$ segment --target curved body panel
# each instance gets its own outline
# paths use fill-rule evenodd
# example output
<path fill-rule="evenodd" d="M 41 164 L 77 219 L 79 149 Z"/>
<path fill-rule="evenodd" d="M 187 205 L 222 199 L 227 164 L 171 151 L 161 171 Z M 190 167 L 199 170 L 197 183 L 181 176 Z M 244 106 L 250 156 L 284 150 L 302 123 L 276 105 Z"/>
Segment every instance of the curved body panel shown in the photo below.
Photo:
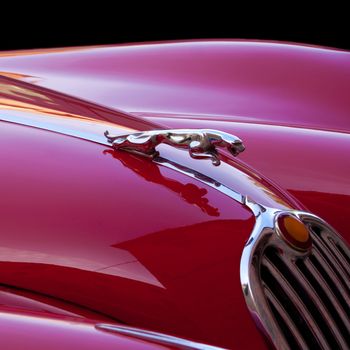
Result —
<path fill-rule="evenodd" d="M 53 317 L 40 312 L 36 313 L 31 312 L 25 313 L 12 310 L 9 312 L 0 312 L 0 330 L 2 346 L 9 350 L 25 349 L 32 350 L 51 349 L 55 350 L 62 349 L 72 350 L 77 348 L 92 349 L 100 348 L 113 350 L 124 349 L 136 350 L 157 349 L 162 350 L 169 349 L 173 349 L 173 346 L 159 345 L 153 342 L 148 342 L 130 337 L 101 331 L 95 327 L 95 323 L 91 320 L 81 320 L 70 317 L 63 318 Z"/>
<path fill-rule="evenodd" d="M 273 125 L 260 125 L 248 123 L 243 123 L 204 121 L 200 122 L 196 120 L 154 118 L 153 120 L 159 123 L 163 123 L 172 128 L 177 127 L 197 127 L 203 125 L 210 128 L 215 127 L 230 133 L 234 132 L 242 138 L 245 142 L 247 150 L 240 156 L 240 160 L 254 167 L 254 169 L 276 183 L 301 203 L 304 208 L 325 219 L 345 237 L 350 242 L 350 232 L 348 228 L 348 218 L 350 214 L 350 158 L 346 156 L 350 146 L 350 133 Z"/>
<path fill-rule="evenodd" d="M 342 131 L 349 130 L 348 112 L 349 108 L 350 53 L 345 51 L 301 45 L 267 42 L 216 40 L 122 45 L 116 46 L 72 48 L 6 52 L 0 55 L 0 70 L 2 74 L 89 100 L 97 103 L 131 112 L 172 115 L 195 116 L 200 119 L 224 120 L 306 127 Z"/>
<path fill-rule="evenodd" d="M 20 152 L 12 146 L 1 158 L 1 162 L 8 164 L 2 175 L 7 185 L 2 191 L 1 219 L 2 233 L 0 252 L 1 283 L 42 293 L 77 304 L 130 324 L 190 337 L 209 343 L 225 346 L 234 345 L 227 329 L 239 326 L 247 312 L 239 288 L 239 263 L 241 251 L 254 223 L 252 216 L 248 209 L 208 187 L 186 177 L 123 153 L 116 159 L 106 147 L 73 138 L 31 128 L 10 124 L 1 128 L 1 147 L 11 144 L 13 139 L 19 139 L 27 146 Z M 210 318 L 204 323 L 200 322 L 209 314 Z M 232 304 L 232 295 L 239 299 Z M 248 324 L 252 322 L 247 313 L 246 318 Z M 234 235 L 235 244 L 230 243 Z M 139 174 L 146 173 L 147 179 Z"/>
<path fill-rule="evenodd" d="M 241 252 L 254 224 L 253 216 L 248 208 L 198 181 L 133 155 L 115 151 L 103 145 L 48 131 L 59 124 L 59 132 L 80 126 L 84 132 L 87 122 L 102 133 L 103 127 L 112 127 L 115 132 L 124 132 L 130 120 L 121 114 L 117 115 L 119 124 L 79 116 L 76 104 L 82 111 L 87 105 L 71 99 L 65 108 L 66 97 L 54 96 L 42 89 L 30 89 L 26 85 L 26 94 L 13 94 L 10 99 L 8 92 L 25 86 L 11 81 L 3 81 L 3 93 L 2 118 L 24 118 L 16 122 L 1 122 L 1 148 L 7 150 L 1 154 L 1 162 L 6 165 L 2 174 L 3 184 L 1 210 L 2 234 L 0 251 L 1 283 L 43 294 L 72 303 L 126 323 L 182 336 L 225 347 L 246 347 L 250 341 L 243 336 L 232 338 L 229 330 L 243 325 L 254 333 L 254 325 L 245 306 L 239 283 L 239 264 Z M 198 170 L 206 174 L 215 174 L 223 182 L 266 203 L 284 208 L 294 206 L 293 201 L 243 165 L 228 159 L 218 171 L 210 162 L 198 161 Z M 163 149 L 162 154 L 187 166 L 194 160 L 180 150 Z M 29 126 L 42 114 L 49 122 L 43 130 Z M 52 106 L 49 110 L 43 105 L 48 98 Z M 15 147 L 15 139 L 26 147 Z M 25 97 L 40 94 L 34 101 Z M 144 122 L 143 128 L 152 126 Z"/>
<path fill-rule="evenodd" d="M 301 45 L 278 43 L 218 40 L 212 41 L 181 42 L 26 51 L 3 53 L 0 58 L 0 68 L 1 74 L 63 92 L 151 119 L 164 128 L 216 128 L 242 136 L 248 148 L 242 155 L 241 159 L 279 185 L 301 201 L 306 208 L 330 222 L 339 232 L 348 237 L 347 222 L 350 205 L 349 182 L 350 160 L 342 152 L 349 147 L 349 125 L 350 102 L 348 95 L 350 87 L 350 53 L 345 51 Z"/>
<path fill-rule="evenodd" d="M 0 283 L 66 301 L 106 319 L 228 348 L 263 348 L 265 344 L 248 312 L 241 289 L 239 274 L 241 254 L 255 223 L 253 212 L 239 199 L 248 197 L 268 208 L 309 210 L 325 219 L 350 242 L 347 219 L 350 214 L 349 158 L 343 155 L 350 147 L 349 101 L 347 96 L 350 86 L 350 54 L 342 51 L 283 44 L 216 41 L 155 44 L 94 48 L 77 48 L 6 53 L 0 55 L 0 138 L 2 173 L 0 212 L 1 230 L 0 253 Z M 220 152 L 221 166 L 215 167 L 208 161 L 194 160 L 185 152 L 162 145 L 159 149 L 162 157 L 181 166 L 182 171 L 111 148 L 103 133 L 107 130 L 117 135 L 165 128 L 187 128 L 216 129 L 236 135 L 244 141 L 247 150 L 237 159 L 227 152 Z M 215 188 L 215 181 L 234 190 L 241 197 L 233 198 Z M 25 317 L 18 319 L 19 328 L 26 327 L 30 320 Z M 1 315 L 7 323 L 9 315 Z M 185 173 L 190 168 L 192 177 Z"/>

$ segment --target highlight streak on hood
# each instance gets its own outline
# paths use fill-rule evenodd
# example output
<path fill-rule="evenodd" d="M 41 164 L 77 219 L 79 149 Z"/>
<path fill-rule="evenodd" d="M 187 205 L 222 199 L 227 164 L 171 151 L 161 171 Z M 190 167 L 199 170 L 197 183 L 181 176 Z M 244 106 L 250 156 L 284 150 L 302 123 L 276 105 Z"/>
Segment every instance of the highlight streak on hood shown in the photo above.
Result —
<path fill-rule="evenodd" d="M 139 130 L 148 130 L 157 128 L 156 124 L 145 121 L 141 118 L 135 117 L 122 112 L 110 109 L 42 88 L 8 78 L 0 76 L 0 120 L 35 127 L 85 139 L 102 144 L 108 144 L 103 134 L 106 128 L 117 134 Z"/>
<path fill-rule="evenodd" d="M 149 130 L 158 128 L 157 124 L 117 111 L 111 110 L 38 87 L 25 83 L 16 81 L 8 78 L 0 77 L 0 120 L 30 126 L 63 134 L 110 146 L 104 134 L 106 130 L 118 135 L 137 130 Z M 253 170 L 243 166 L 238 162 L 226 157 L 227 164 L 222 164 L 219 170 L 204 161 L 195 161 L 180 151 L 165 147 L 162 151 L 164 157 L 221 182 L 225 186 L 245 196 L 248 195 L 256 201 L 264 205 L 283 208 L 296 207 L 297 205 L 290 196 L 286 196 Z"/>

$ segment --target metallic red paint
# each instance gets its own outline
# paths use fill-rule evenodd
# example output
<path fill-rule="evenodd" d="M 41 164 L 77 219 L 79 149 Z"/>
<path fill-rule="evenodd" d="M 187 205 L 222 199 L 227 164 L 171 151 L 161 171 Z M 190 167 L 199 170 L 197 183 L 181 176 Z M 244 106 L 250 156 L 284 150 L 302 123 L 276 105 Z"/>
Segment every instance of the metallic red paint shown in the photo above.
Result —
<path fill-rule="evenodd" d="M 348 96 L 350 76 L 350 52 L 309 46 L 275 43 L 219 40 L 217 41 L 198 41 L 73 48 L 8 52 L 0 54 L 0 70 L 3 74 L 102 104 L 130 112 L 172 114 L 188 116 L 195 115 L 200 119 L 224 120 L 308 127 L 346 132 L 349 128 L 348 112 L 350 102 Z"/>
<path fill-rule="evenodd" d="M 264 344 L 246 308 L 239 283 L 239 262 L 242 250 L 254 222 L 252 214 L 244 207 L 203 184 L 134 156 L 106 151 L 106 147 L 45 131 L 0 122 L 1 163 L 6 164 L 2 176 L 3 189 L 1 206 L 0 282 L 42 293 L 71 302 L 130 324 L 170 333 L 217 345 L 235 348 L 263 348 Z M 189 162 L 210 176 L 214 171 L 221 181 L 265 204 L 280 207 L 307 208 L 330 222 L 349 241 L 346 219 L 350 213 L 349 159 L 343 155 L 350 148 L 349 101 L 347 93 L 350 87 L 350 53 L 335 50 L 283 44 L 219 41 L 137 45 L 115 47 L 47 50 L 6 53 L 0 56 L 1 74 L 13 79 L 1 78 L 2 113 L 45 115 L 80 123 L 86 117 L 99 120 L 95 127 L 117 123 L 116 127 L 148 130 L 159 126 L 212 128 L 234 133 L 244 140 L 247 148 L 238 161 L 227 159 L 235 168 L 224 165 L 217 170 L 203 162 L 196 162 L 164 148 L 165 154 Z M 112 107 L 117 107 L 146 118 L 139 118 L 22 83 L 18 80 L 50 88 Z M 21 151 L 13 140 L 21 140 Z"/>
<path fill-rule="evenodd" d="M 87 309 L 78 307 L 71 303 L 54 298 L 49 297 L 42 294 L 34 293 L 21 289 L 17 289 L 1 286 L 0 289 L 0 312 L 13 312 L 15 309 L 17 312 L 32 313 L 39 313 L 44 316 L 45 315 L 49 317 L 60 317 L 65 318 L 65 317 L 96 320 L 100 322 L 109 323 L 113 322 L 113 319 Z"/>
<path fill-rule="evenodd" d="M 305 208 L 323 218 L 338 230 L 349 243 L 350 239 L 350 232 L 348 228 L 348 218 L 350 214 L 350 159 L 345 154 L 350 148 L 350 133 L 305 128 L 265 125 L 259 125 L 247 123 L 238 123 L 206 121 L 202 122 L 191 120 L 165 119 L 153 118 L 159 123 L 163 122 L 169 127 L 197 127 L 202 124 L 209 128 L 215 127 L 228 132 L 234 132 L 244 139 L 248 150 L 241 155 L 239 159 L 250 165 L 254 165 L 254 169 L 277 182 L 283 189 L 287 191 L 300 201 Z"/>
<path fill-rule="evenodd" d="M 186 127 L 217 128 L 240 135 L 248 146 L 241 158 L 252 167 L 268 177 L 297 198 L 310 210 L 328 221 L 349 240 L 346 219 L 350 214 L 350 159 L 343 154 L 349 148 L 350 74 L 350 52 L 312 46 L 278 43 L 219 40 L 215 41 L 198 41 L 78 48 L 24 51 L 3 53 L 0 57 L 0 70 L 3 74 L 112 107 L 116 107 L 152 120 L 165 127 Z"/>
<path fill-rule="evenodd" d="M 240 293 L 239 274 L 239 262 L 242 249 L 254 223 L 252 215 L 246 208 L 206 186 L 168 169 L 160 169 L 153 164 L 123 153 L 117 159 L 104 151 L 106 147 L 73 138 L 10 123 L 2 123 L 0 130 L 1 148 L 7 150 L 1 154 L 1 163 L 6 165 L 2 173 L 3 182 L 1 211 L 2 235 L 0 253 L 1 283 L 38 292 L 80 305 L 130 324 L 185 336 L 209 343 L 230 347 L 243 347 L 249 343 L 247 338 L 232 337 L 230 330 L 243 326 L 255 333 L 254 326 Z M 24 147 L 20 150 L 13 146 L 12 140 L 20 140 Z M 149 183 L 139 173 L 150 174 Z M 133 220 L 133 213 L 137 213 L 137 220 Z"/>
<path fill-rule="evenodd" d="M 94 350 L 98 349 L 123 350 L 127 349 L 134 350 L 156 350 L 175 349 L 172 347 L 159 345 L 123 335 L 113 334 L 101 331 L 95 328 L 95 322 L 92 320 L 87 320 L 77 319 L 73 317 L 51 317 L 44 313 L 36 312 L 25 312 L 12 309 L 5 312 L 0 311 L 0 325 L 1 347 L 7 350 L 15 350 L 22 349 L 33 350 L 60 349 L 73 350 L 82 348 Z"/>

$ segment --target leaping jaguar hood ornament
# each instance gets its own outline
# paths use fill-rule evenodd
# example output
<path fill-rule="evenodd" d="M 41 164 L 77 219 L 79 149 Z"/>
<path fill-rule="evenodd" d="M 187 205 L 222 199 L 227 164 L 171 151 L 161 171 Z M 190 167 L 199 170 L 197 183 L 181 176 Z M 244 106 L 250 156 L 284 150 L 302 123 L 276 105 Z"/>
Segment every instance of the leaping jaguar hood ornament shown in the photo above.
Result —
<path fill-rule="evenodd" d="M 197 159 L 210 159 L 215 166 L 220 165 L 220 161 L 216 147 L 222 147 L 227 149 L 232 155 L 236 156 L 245 149 L 241 139 L 231 134 L 215 130 L 207 129 L 174 129 L 172 130 L 154 130 L 115 136 L 110 135 L 108 131 L 104 133 L 109 143 L 111 143 L 114 149 L 121 150 L 147 157 L 153 158 L 159 155 L 156 146 L 163 143 L 179 148 L 188 149 L 191 157 Z"/>

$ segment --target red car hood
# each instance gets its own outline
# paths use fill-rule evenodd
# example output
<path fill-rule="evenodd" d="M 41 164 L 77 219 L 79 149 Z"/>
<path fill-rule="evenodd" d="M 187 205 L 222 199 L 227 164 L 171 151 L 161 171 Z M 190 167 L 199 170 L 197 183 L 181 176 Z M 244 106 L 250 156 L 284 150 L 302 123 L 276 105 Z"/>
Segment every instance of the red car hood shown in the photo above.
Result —
<path fill-rule="evenodd" d="M 116 155 L 105 147 L 68 137 L 12 124 L 2 129 L 1 148 L 17 139 L 27 146 L 22 152 L 12 146 L 2 160 L 8 170 L 4 179 L 12 185 L 5 188 L 6 206 L 2 209 L 4 233 L 2 237 L 2 283 L 35 291 L 73 302 L 133 325 L 171 333 L 216 345 L 243 348 L 250 346 L 261 347 L 261 339 L 247 339 L 247 334 L 258 334 L 245 305 L 239 281 L 239 263 L 242 250 L 254 223 L 252 212 L 211 189 L 167 170 L 163 172 L 151 163 L 122 154 Z M 350 159 L 344 157 L 344 149 L 350 149 L 349 102 L 345 95 L 350 87 L 350 56 L 347 52 L 293 45 L 220 41 L 140 45 L 94 48 L 45 50 L 4 53 L 0 59 L 1 80 L 3 116 L 20 118 L 30 114 L 32 119 L 51 116 L 45 120 L 52 125 L 77 128 L 85 133 L 103 132 L 104 128 L 115 130 L 147 130 L 160 127 L 189 127 L 218 129 L 236 134 L 245 141 L 246 150 L 225 178 L 225 168 L 217 171 L 227 183 L 264 204 L 279 207 L 307 208 L 330 222 L 349 241 L 346 218 L 350 215 Z M 103 107 L 57 93 L 62 92 L 107 106 Z M 212 175 L 213 167 L 200 163 L 204 174 Z M 24 175 L 33 186 L 28 186 L 16 173 Z M 47 87 L 57 92 L 35 87 L 31 84 Z M 115 111 L 116 106 L 132 114 Z M 91 212 L 97 220 L 87 220 Z M 234 245 L 231 237 L 235 229 Z M 29 124 L 18 119 L 19 124 Z"/>
<path fill-rule="evenodd" d="M 243 329 L 257 335 L 255 342 L 260 345 L 261 340 L 246 306 L 240 283 L 239 270 L 242 251 L 254 225 L 254 215 L 244 204 L 242 194 L 248 195 L 262 204 L 282 209 L 299 206 L 294 200 L 242 163 L 225 157 L 219 168 L 206 161 L 194 161 L 186 152 L 169 148 L 162 149 L 161 154 L 167 159 L 173 159 L 183 168 L 189 167 L 201 177 L 187 175 L 143 158 L 112 150 L 104 135 L 106 129 L 119 134 L 136 130 L 157 129 L 156 124 L 116 111 L 12 79 L 0 77 L 0 147 L 7 152 L 1 152 L 0 161 L 2 165 L 1 201 L 0 282 L 5 285 L 53 297 L 93 311 L 104 316 L 130 325 L 176 335 L 205 343 L 232 348 L 244 348 L 251 345 L 251 340 L 235 330 Z M 240 199 L 233 199 L 216 190 L 217 179 L 234 190 Z"/>
<path fill-rule="evenodd" d="M 307 46 L 278 43 L 226 41 L 181 42 L 95 47 L 70 48 L 0 53 L 0 68 L 1 74 L 47 87 L 108 106 L 131 112 L 172 115 L 196 116 L 201 119 L 223 120 L 273 124 L 343 131 L 349 131 L 349 109 L 350 104 L 348 96 L 350 73 L 350 52 Z"/>
<path fill-rule="evenodd" d="M 346 237 L 348 237 L 346 218 L 350 215 L 350 157 L 344 157 L 344 149 L 349 149 L 350 116 L 350 100 L 347 95 L 350 88 L 350 53 L 345 51 L 294 44 L 221 40 L 217 41 L 198 41 L 57 49 L 8 52 L 0 55 L 0 68 L 1 74 L 49 88 L 150 119 L 165 127 L 187 127 L 212 128 L 234 133 L 244 139 L 247 148 L 241 158 L 256 170 L 265 175 L 301 201 L 306 208 L 327 220 Z"/>
<path fill-rule="evenodd" d="M 347 94 L 350 89 L 350 52 L 309 46 L 279 43 L 236 41 L 208 41 L 163 43 L 8 52 L 0 54 L 0 68 L 1 74 L 49 88 L 149 118 L 166 127 L 208 127 L 234 133 L 244 138 L 247 148 L 241 159 L 273 180 L 300 200 L 310 210 L 327 220 L 348 238 L 346 218 L 350 215 L 350 158 L 343 155 L 350 147 L 350 101 Z"/>

